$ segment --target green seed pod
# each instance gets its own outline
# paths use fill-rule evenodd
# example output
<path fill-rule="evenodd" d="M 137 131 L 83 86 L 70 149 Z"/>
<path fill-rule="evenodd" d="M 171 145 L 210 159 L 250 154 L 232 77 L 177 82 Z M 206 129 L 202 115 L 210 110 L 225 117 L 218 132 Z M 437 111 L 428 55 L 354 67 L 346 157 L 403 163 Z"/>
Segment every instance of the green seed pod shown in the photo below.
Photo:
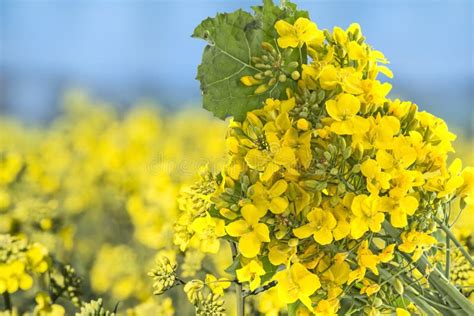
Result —
<path fill-rule="evenodd" d="M 331 33 L 327 30 L 325 29 L 323 32 L 323 33 L 325 37 L 328 42 L 332 42 L 332 37 Z"/>
<path fill-rule="evenodd" d="M 376 297 L 373 302 L 373 306 L 376 308 L 380 307 L 383 303 L 382 299 L 381 299 L 377 297 Z"/>
<path fill-rule="evenodd" d="M 251 60 L 253 64 L 262 63 L 262 59 L 258 57 L 252 57 Z"/>
<path fill-rule="evenodd" d="M 288 241 L 288 245 L 291 247 L 295 247 L 299 244 L 299 240 L 297 238 L 293 238 Z"/>
<path fill-rule="evenodd" d="M 298 67 L 299 63 L 297 61 L 293 61 L 289 63 L 288 66 L 290 68 L 294 69 Z"/>
<path fill-rule="evenodd" d="M 268 42 L 262 42 L 261 47 L 265 50 L 270 51 L 274 50 L 273 46 Z"/>
<path fill-rule="evenodd" d="M 268 65 L 261 63 L 257 63 L 259 64 L 255 64 L 255 67 L 261 69 L 266 69 Z"/>
<path fill-rule="evenodd" d="M 264 75 L 268 77 L 272 77 L 273 76 L 273 72 L 270 70 L 266 70 L 264 73 Z"/>
<path fill-rule="evenodd" d="M 295 72 L 294 70 L 291 74 L 291 78 L 296 81 L 297 80 L 300 78 L 300 74 L 299 72 L 295 70 Z"/>
<path fill-rule="evenodd" d="M 403 295 L 404 291 L 404 286 L 402 282 L 397 278 L 396 278 L 394 282 L 394 287 L 397 293 L 401 295 Z"/>

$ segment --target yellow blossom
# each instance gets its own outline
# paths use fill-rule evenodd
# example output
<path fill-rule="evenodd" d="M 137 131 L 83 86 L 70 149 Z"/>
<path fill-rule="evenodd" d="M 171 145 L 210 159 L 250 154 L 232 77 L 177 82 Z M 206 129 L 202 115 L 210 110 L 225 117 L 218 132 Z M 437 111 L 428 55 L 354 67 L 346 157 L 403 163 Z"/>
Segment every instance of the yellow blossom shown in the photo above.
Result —
<path fill-rule="evenodd" d="M 238 281 L 243 282 L 249 282 L 249 286 L 251 291 L 252 291 L 259 287 L 261 283 L 261 277 L 266 273 L 260 261 L 254 259 L 240 269 L 236 269 L 236 274 Z"/>
<path fill-rule="evenodd" d="M 426 233 L 413 230 L 409 231 L 401 234 L 402 244 L 398 245 L 398 249 L 406 253 L 413 253 L 412 258 L 416 262 L 422 255 L 424 251 L 428 249 L 437 242 L 435 238 L 431 236 Z"/>
<path fill-rule="evenodd" d="M 229 235 L 233 237 L 239 237 L 239 249 L 244 256 L 248 258 L 253 258 L 258 254 L 262 243 L 270 241 L 268 227 L 263 223 L 259 223 L 260 218 L 264 215 L 253 205 L 249 204 L 242 207 L 241 211 L 243 219 L 235 221 L 227 225 L 226 230 Z"/>
<path fill-rule="evenodd" d="M 293 25 L 283 20 L 278 20 L 275 27 L 279 36 L 278 40 L 278 45 L 283 48 L 292 47 L 300 47 L 304 44 L 321 45 L 324 39 L 323 33 L 318 29 L 316 24 L 306 18 L 298 18 Z"/>
<path fill-rule="evenodd" d="M 333 239 L 333 235 L 332 230 L 336 227 L 337 223 L 332 213 L 324 210 L 320 208 L 314 208 L 308 213 L 307 218 L 309 223 L 293 230 L 296 237 L 303 239 L 313 235 L 314 238 L 319 244 L 324 245 L 331 243 Z"/>
<path fill-rule="evenodd" d="M 310 297 L 313 293 L 321 287 L 321 284 L 318 276 L 309 271 L 300 263 L 295 263 L 290 267 L 277 273 L 274 278 L 278 281 L 278 296 L 284 303 L 289 304 L 293 303 L 299 299 L 308 309 L 313 310 Z"/>
<path fill-rule="evenodd" d="M 357 239 L 361 237 L 365 232 L 369 231 L 376 232 L 380 231 L 381 227 L 381 223 L 384 221 L 385 217 L 383 213 L 382 204 L 381 200 L 378 196 L 374 195 L 367 196 L 363 194 L 355 197 L 352 202 L 351 209 L 355 217 L 351 222 L 351 234 L 353 238 Z"/>
<path fill-rule="evenodd" d="M 355 97 L 349 94 L 343 94 L 336 100 L 330 100 L 326 102 L 326 109 L 331 118 L 332 118 L 336 121 L 331 124 L 331 130 L 337 134 L 342 135 L 361 133 L 365 133 L 369 128 L 369 124 L 367 120 L 357 115 L 360 108 L 360 101 Z"/>

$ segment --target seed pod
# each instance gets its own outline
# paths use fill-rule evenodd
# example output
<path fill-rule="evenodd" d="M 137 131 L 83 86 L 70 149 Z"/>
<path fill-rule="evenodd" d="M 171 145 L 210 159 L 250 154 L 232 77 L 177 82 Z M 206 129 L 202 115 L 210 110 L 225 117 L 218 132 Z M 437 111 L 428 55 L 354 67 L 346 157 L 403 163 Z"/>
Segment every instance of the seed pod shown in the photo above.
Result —
<path fill-rule="evenodd" d="M 395 289 L 398 294 L 403 295 L 404 291 L 404 287 L 402 282 L 397 278 L 396 280 L 395 278 L 394 287 Z"/>
<path fill-rule="evenodd" d="M 280 74 L 278 78 L 278 80 L 282 83 L 286 81 L 287 79 L 286 75 L 284 74 Z"/>
<path fill-rule="evenodd" d="M 293 238 L 288 241 L 288 245 L 291 247 L 296 247 L 298 245 L 299 241 L 297 238 Z"/>
<path fill-rule="evenodd" d="M 293 61 L 289 63 L 288 66 L 290 68 L 294 69 L 298 67 L 299 63 L 297 61 Z"/>
<path fill-rule="evenodd" d="M 380 298 L 376 297 L 373 302 L 373 306 L 376 308 L 380 307 L 383 303 L 383 302 Z"/>
<path fill-rule="evenodd" d="M 261 47 L 265 50 L 270 51 L 274 50 L 273 46 L 268 42 L 262 42 Z"/>
<path fill-rule="evenodd" d="M 261 63 L 262 61 L 262 59 L 258 57 L 252 57 L 251 60 L 253 64 Z"/>
<path fill-rule="evenodd" d="M 331 33 L 327 30 L 325 29 L 323 32 L 323 33 L 325 37 L 328 42 L 332 42 L 332 37 Z"/>
<path fill-rule="evenodd" d="M 299 72 L 295 70 L 295 72 L 294 70 L 291 74 L 291 78 L 296 81 L 297 80 L 300 78 L 300 74 Z"/>

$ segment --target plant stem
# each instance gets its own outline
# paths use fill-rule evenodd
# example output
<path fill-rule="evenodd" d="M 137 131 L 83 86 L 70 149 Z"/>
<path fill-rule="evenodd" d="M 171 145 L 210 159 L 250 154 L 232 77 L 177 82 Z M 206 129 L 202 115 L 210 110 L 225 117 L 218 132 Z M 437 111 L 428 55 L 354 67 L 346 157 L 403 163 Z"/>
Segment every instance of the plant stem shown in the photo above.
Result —
<path fill-rule="evenodd" d="M 236 298 L 237 312 L 237 316 L 245 316 L 245 298 L 243 294 L 242 285 L 239 281 L 235 283 L 236 291 Z M 230 243 L 232 254 L 234 261 L 237 256 L 237 248 L 235 243 L 234 242 L 230 242 Z"/>
<path fill-rule="evenodd" d="M 451 239 L 456 246 L 466 258 L 473 267 L 474 267 L 474 260 L 472 257 L 465 248 L 457 239 L 451 231 L 445 224 L 438 220 L 436 220 L 439 226 L 446 234 L 449 239 Z"/>
<path fill-rule="evenodd" d="M 4 305 L 5 310 L 10 311 L 12 311 L 12 306 L 10 296 L 8 292 L 6 291 L 3 293 Z"/>
<path fill-rule="evenodd" d="M 446 233 L 446 261 L 445 274 L 447 279 L 450 280 L 450 263 L 451 257 L 450 243 L 450 239 Z"/>

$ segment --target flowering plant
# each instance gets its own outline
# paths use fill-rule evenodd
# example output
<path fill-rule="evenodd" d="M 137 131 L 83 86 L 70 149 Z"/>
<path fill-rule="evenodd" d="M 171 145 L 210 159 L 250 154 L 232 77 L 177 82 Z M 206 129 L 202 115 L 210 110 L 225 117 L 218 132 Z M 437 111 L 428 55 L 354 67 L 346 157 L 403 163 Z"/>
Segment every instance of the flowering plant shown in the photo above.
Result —
<path fill-rule="evenodd" d="M 277 7 L 271 0 L 265 0 L 263 6 L 253 7 L 254 14 L 238 11 L 206 19 L 195 29 L 194 36 L 208 41 L 198 73 L 205 107 L 221 119 L 231 116 L 226 138 L 228 162 L 219 174 L 203 173 L 202 180 L 183 196 L 182 211 L 175 228 L 175 242 L 183 250 L 191 248 L 210 253 L 217 253 L 224 239 L 232 249 L 233 264 L 227 269 L 230 278 L 184 281 L 176 276 L 176 265 L 165 260 L 159 264 L 161 273 L 154 273 L 159 293 L 178 284 L 185 284 L 184 290 L 200 315 L 223 315 L 221 294 L 234 282 L 236 289 L 238 315 L 245 315 L 247 297 L 268 291 L 276 291 L 278 302 L 267 301 L 267 309 L 276 312 L 287 306 L 288 314 L 344 315 L 357 314 L 474 315 L 474 306 L 453 283 L 451 253 L 458 250 L 472 271 L 473 259 L 451 232 L 452 219 L 451 204 L 458 203 L 463 207 L 472 203 L 474 168 L 463 168 L 459 158 L 447 165 L 448 155 L 453 149 L 451 143 L 455 138 L 443 120 L 423 111 L 411 102 L 388 99 L 391 84 L 380 81 L 380 75 L 392 78 L 385 55 L 366 44 L 359 24 L 352 24 L 346 29 L 320 30 L 305 11 L 286 1 Z"/>

